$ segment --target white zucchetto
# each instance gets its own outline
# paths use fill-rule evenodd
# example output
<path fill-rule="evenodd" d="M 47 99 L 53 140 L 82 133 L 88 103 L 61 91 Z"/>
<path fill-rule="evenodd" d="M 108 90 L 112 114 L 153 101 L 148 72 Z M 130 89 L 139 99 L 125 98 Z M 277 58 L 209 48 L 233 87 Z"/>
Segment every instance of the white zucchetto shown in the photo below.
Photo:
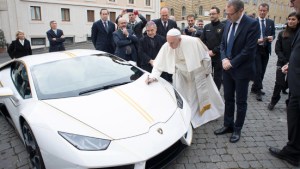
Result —
<path fill-rule="evenodd" d="M 173 28 L 171 29 L 167 32 L 167 36 L 177 36 L 181 35 L 180 31 L 177 29 Z"/>

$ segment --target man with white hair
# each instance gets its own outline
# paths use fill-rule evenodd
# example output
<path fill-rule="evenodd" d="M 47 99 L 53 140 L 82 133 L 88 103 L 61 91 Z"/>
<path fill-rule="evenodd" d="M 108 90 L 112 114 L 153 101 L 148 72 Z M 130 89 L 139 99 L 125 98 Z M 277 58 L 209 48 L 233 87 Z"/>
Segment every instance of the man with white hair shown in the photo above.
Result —
<path fill-rule="evenodd" d="M 151 75 L 146 79 L 146 83 L 149 84 L 158 80 L 163 71 L 173 74 L 173 85 L 175 89 L 179 91 L 188 102 L 192 112 L 192 117 L 191 121 L 194 128 L 198 127 L 207 122 L 215 119 L 221 116 L 224 112 L 224 104 L 220 95 L 211 77 L 211 60 L 209 56 L 207 47 L 203 44 L 199 38 L 192 37 L 185 35 L 181 35 L 180 31 L 176 29 L 171 29 L 167 34 L 167 43 L 164 44 L 155 58 Z"/>

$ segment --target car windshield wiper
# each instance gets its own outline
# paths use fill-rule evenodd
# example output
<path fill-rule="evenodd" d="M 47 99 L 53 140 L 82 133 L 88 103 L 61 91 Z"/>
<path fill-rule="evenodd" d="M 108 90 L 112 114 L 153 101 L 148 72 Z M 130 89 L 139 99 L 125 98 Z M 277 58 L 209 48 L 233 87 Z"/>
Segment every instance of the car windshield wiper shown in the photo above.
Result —
<path fill-rule="evenodd" d="M 104 90 L 117 86 L 123 85 L 131 82 L 129 81 L 125 82 L 119 83 L 114 83 L 112 84 L 99 87 L 93 88 L 94 89 L 90 89 L 83 91 L 79 92 L 79 95 L 81 95 L 92 92 L 100 90 Z"/>

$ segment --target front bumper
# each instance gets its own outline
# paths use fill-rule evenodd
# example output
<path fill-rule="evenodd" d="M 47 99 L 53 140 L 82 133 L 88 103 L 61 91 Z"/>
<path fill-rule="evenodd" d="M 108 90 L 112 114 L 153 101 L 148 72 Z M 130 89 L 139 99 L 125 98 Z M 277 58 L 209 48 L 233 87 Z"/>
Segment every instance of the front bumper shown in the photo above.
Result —
<path fill-rule="evenodd" d="M 164 166 L 182 151 L 182 145 L 190 145 L 192 140 L 192 128 L 189 122 L 188 125 L 183 118 L 181 109 L 177 109 L 173 116 L 165 123 L 158 123 L 151 127 L 148 133 L 129 138 L 111 141 L 110 145 L 106 151 L 80 151 L 74 147 L 62 138 L 56 133 L 50 132 L 43 131 L 43 128 L 37 129 L 39 132 L 43 132 L 43 135 L 47 135 L 47 138 L 40 138 L 39 144 L 45 165 L 47 169 L 58 168 L 79 168 L 77 169 L 86 168 L 96 168 L 123 167 L 128 165 L 128 167 L 134 167 L 134 169 L 139 169 L 150 168 L 155 165 Z M 167 157 L 168 153 L 163 153 L 174 151 L 171 157 Z M 160 156 L 161 159 L 165 155 L 164 160 L 157 160 L 156 156 Z M 55 141 L 49 141 L 49 137 L 55 139 Z"/>

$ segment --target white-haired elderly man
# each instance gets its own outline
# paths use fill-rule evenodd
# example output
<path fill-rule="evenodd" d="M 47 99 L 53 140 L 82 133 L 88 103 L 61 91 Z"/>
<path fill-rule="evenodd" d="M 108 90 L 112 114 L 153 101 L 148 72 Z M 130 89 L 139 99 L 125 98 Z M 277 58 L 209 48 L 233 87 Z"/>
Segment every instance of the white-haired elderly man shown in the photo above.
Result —
<path fill-rule="evenodd" d="M 165 37 L 162 36 L 157 34 L 157 28 L 156 24 L 152 21 L 148 21 L 146 25 L 146 31 L 147 35 L 140 39 L 139 52 L 140 55 L 139 55 L 141 62 L 141 68 L 142 68 L 147 71 L 150 72 L 152 71 L 154 59 L 155 59 L 161 47 L 165 44 L 166 40 Z M 169 80 L 168 77 L 169 76 L 165 73 L 162 73 L 161 77 L 165 79 L 165 80 Z"/>
<path fill-rule="evenodd" d="M 146 83 L 149 84 L 158 80 L 163 71 L 168 73 L 173 74 L 173 85 L 175 89 L 179 91 L 188 102 L 192 112 L 191 121 L 194 128 L 198 127 L 207 122 L 215 119 L 221 116 L 224 112 L 224 104 L 219 92 L 212 79 L 211 74 L 211 60 L 208 54 L 208 49 L 199 38 L 189 36 L 185 35 L 181 35 L 180 31 L 176 29 L 170 29 L 167 34 L 167 42 L 163 45 L 155 59 L 153 64 L 153 68 L 150 76 L 146 79 Z"/>

